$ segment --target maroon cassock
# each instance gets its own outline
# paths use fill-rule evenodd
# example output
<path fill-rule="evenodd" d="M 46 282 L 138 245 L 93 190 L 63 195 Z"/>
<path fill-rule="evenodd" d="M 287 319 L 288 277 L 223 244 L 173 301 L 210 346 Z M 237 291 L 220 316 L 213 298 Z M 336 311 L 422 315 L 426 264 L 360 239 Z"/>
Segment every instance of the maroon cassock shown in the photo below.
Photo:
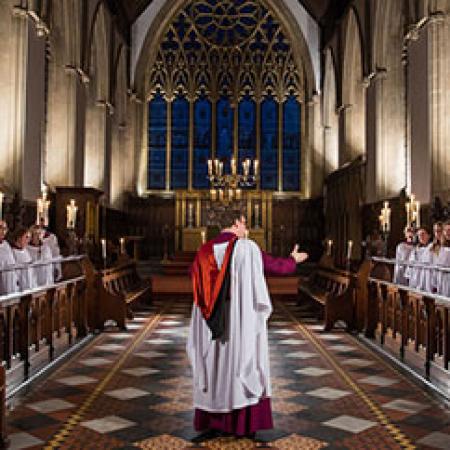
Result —
<path fill-rule="evenodd" d="M 240 436 L 250 435 L 260 430 L 273 428 L 273 424 L 270 398 L 262 398 L 259 403 L 225 413 L 213 413 L 197 408 L 195 409 L 194 426 L 197 431 L 202 431 L 210 429 Z M 296 271 L 296 263 L 293 257 L 283 258 L 276 258 L 262 251 L 262 256 L 265 275 L 287 275 Z M 229 232 L 223 232 L 211 241 L 214 244 L 218 244 L 228 242 L 234 239 L 235 235 Z"/>

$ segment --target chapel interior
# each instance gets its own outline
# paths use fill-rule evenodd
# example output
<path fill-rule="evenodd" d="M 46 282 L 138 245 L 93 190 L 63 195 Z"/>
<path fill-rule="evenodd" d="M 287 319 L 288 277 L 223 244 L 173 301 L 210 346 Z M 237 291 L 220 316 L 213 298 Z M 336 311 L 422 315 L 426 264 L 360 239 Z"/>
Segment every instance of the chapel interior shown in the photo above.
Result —
<path fill-rule="evenodd" d="M 0 0 L 0 449 L 181 449 L 190 448 L 361 449 L 450 449 L 450 0 Z M 192 375 L 185 349 L 193 299 L 190 267 L 200 246 L 220 233 L 220 217 L 226 210 L 245 217 L 250 238 L 267 254 L 287 258 L 295 245 L 310 256 L 289 276 L 266 276 L 274 310 L 269 322 L 269 339 L 274 429 L 259 433 L 255 440 L 224 435 L 198 443 L 192 421 Z"/>

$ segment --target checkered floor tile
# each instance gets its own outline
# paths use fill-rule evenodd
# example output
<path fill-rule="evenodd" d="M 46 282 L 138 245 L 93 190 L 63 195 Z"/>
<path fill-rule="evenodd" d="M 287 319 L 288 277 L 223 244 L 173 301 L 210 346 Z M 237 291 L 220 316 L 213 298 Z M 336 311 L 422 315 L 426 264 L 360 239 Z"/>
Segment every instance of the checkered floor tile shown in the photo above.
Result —
<path fill-rule="evenodd" d="M 189 324 L 190 304 L 154 304 L 149 310 L 139 312 L 127 326 L 127 332 L 105 332 L 96 337 L 89 345 L 17 399 L 15 408 L 8 413 L 7 424 L 12 449 L 66 448 L 71 449 L 184 449 L 188 448 L 219 449 L 252 449 L 256 448 L 297 449 L 345 448 L 350 449 L 400 449 L 399 437 L 418 449 L 443 449 L 450 447 L 450 414 L 443 404 L 431 398 L 415 384 L 379 358 L 354 337 L 340 330 L 324 333 L 322 324 L 312 320 L 308 307 L 275 303 L 275 314 L 269 324 L 269 338 L 273 395 L 272 404 L 275 428 L 257 434 L 257 441 L 227 437 L 209 438 L 199 446 L 191 441 L 198 434 L 193 430 L 192 375 L 185 352 L 186 338 Z M 153 321 L 161 313 L 159 321 Z"/>

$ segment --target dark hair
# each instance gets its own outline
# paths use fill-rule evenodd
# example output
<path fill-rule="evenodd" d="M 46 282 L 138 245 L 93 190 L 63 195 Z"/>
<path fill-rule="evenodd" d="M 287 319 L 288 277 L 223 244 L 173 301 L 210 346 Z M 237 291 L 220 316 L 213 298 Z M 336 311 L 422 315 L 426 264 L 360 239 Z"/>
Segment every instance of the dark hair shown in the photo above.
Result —
<path fill-rule="evenodd" d="M 220 229 L 224 229 L 230 227 L 234 224 L 236 220 L 240 220 L 243 215 L 240 211 L 225 208 L 221 211 L 217 213 L 216 222 L 218 226 Z"/>
<path fill-rule="evenodd" d="M 25 227 L 22 226 L 17 228 L 12 232 L 11 237 L 11 241 L 14 242 L 15 242 L 24 235 L 29 232 L 29 229 Z"/>

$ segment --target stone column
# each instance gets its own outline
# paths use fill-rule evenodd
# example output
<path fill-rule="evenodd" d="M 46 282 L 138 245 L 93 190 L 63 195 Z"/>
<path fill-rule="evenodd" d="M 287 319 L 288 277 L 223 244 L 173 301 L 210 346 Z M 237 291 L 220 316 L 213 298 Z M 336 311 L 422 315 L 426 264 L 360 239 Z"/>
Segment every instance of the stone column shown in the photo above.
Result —
<path fill-rule="evenodd" d="M 26 8 L 17 7 L 13 1 L 2 1 L 0 5 L 0 95 L 2 100 L 0 106 L 0 152 L 2 159 L 0 170 L 0 182 L 18 192 L 27 200 L 33 200 L 40 194 L 42 178 L 42 142 L 44 130 L 45 108 L 45 35 L 48 31 L 37 15 L 31 16 Z"/>
<path fill-rule="evenodd" d="M 325 169 L 323 129 L 321 115 L 321 100 L 319 94 L 314 94 L 307 104 L 307 117 L 308 125 L 307 129 L 308 135 L 308 148 L 302 148 L 302 154 L 307 154 L 307 159 L 302 158 L 302 165 L 304 160 L 306 164 L 306 171 L 303 171 L 306 175 L 304 192 L 307 198 L 321 196 Z"/>
<path fill-rule="evenodd" d="M 409 155 L 409 177 L 410 183 L 409 190 L 415 194 L 419 200 L 426 203 L 430 202 L 435 194 L 443 193 L 450 189 L 450 128 L 449 123 L 450 107 L 450 25 L 448 13 L 438 12 L 423 19 L 411 29 L 405 38 L 408 62 L 408 98 L 410 150 Z"/>

